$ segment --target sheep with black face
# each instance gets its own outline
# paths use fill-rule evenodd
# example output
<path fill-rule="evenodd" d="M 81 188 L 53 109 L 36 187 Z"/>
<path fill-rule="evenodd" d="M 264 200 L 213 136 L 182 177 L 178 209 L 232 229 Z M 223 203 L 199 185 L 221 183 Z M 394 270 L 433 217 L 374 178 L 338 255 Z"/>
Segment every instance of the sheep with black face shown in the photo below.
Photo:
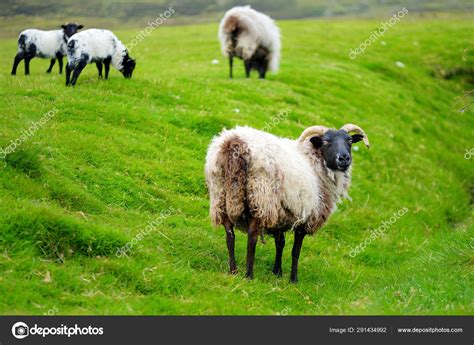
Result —
<path fill-rule="evenodd" d="M 335 210 L 338 202 L 347 195 L 351 180 L 351 150 L 352 144 L 362 140 L 369 148 L 369 141 L 364 131 L 356 125 L 346 124 L 339 131 L 321 126 L 308 127 L 297 140 L 293 140 L 277 137 L 271 134 L 248 127 L 240 127 L 230 130 L 225 130 L 212 141 L 207 153 L 205 169 L 206 180 L 210 197 L 210 215 L 212 224 L 216 226 L 223 225 L 226 231 L 230 270 L 232 274 L 236 272 L 236 265 L 234 253 L 234 226 L 248 233 L 246 276 L 252 279 L 256 244 L 258 237 L 266 232 L 275 238 L 276 256 L 273 271 L 277 276 L 282 274 L 281 263 L 286 231 L 294 230 L 295 241 L 292 252 L 291 282 L 296 282 L 298 261 L 304 237 L 315 233 Z"/>
<path fill-rule="evenodd" d="M 109 70 L 111 65 L 122 73 L 125 78 L 131 78 L 136 65 L 135 60 L 130 57 L 124 44 L 109 30 L 97 29 L 89 29 L 81 32 L 68 40 L 67 49 L 68 63 L 66 67 L 66 85 L 75 85 L 80 74 L 85 66 L 90 63 L 95 63 L 98 70 L 99 78 L 102 78 L 102 68 L 104 65 L 105 71 L 105 79 L 108 79 Z"/>
<path fill-rule="evenodd" d="M 67 23 L 61 26 L 62 30 L 54 30 L 46 31 L 34 29 L 28 29 L 21 32 L 18 39 L 18 51 L 15 57 L 11 74 L 16 75 L 17 68 L 20 62 L 24 59 L 25 69 L 25 75 L 30 74 L 29 65 L 30 61 L 35 57 L 51 59 L 49 69 L 45 72 L 50 73 L 57 58 L 59 66 L 59 74 L 62 74 L 63 62 L 63 58 L 66 54 L 66 44 L 69 38 L 76 34 L 78 30 L 82 29 L 84 25 L 80 25 L 73 23 Z"/>

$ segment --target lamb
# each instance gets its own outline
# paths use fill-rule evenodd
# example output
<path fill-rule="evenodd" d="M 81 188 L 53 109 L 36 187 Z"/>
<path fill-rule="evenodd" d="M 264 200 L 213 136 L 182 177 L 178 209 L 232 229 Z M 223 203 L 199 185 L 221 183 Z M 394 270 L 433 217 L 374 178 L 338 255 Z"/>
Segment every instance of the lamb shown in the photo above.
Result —
<path fill-rule="evenodd" d="M 67 49 L 68 63 L 66 67 L 66 85 L 75 85 L 80 74 L 84 67 L 90 63 L 96 63 L 100 79 L 102 77 L 102 67 L 104 64 L 105 70 L 105 79 L 108 79 L 110 64 L 124 75 L 125 78 L 131 78 L 135 67 L 136 63 L 129 55 L 126 47 L 111 31 L 100 29 L 88 29 L 77 34 L 68 40 L 67 45 Z"/>
<path fill-rule="evenodd" d="M 78 31 L 84 26 L 73 23 L 67 23 L 61 26 L 62 30 L 54 30 L 46 31 L 34 29 L 28 29 L 21 32 L 18 39 L 18 51 L 15 57 L 11 74 L 16 75 L 17 66 L 24 58 L 25 62 L 25 75 L 29 75 L 30 72 L 29 67 L 30 60 L 36 57 L 51 59 L 49 69 L 45 72 L 50 73 L 57 58 L 59 66 L 59 74 L 62 74 L 63 62 L 63 58 L 66 54 L 66 41 Z"/>
<path fill-rule="evenodd" d="M 295 238 L 292 254 L 291 282 L 297 282 L 297 266 L 303 240 L 305 236 L 314 234 L 327 220 L 336 208 L 336 204 L 346 197 L 351 181 L 351 145 L 361 140 L 369 147 L 368 137 L 360 127 L 352 124 L 346 124 L 339 131 L 321 126 L 312 126 L 303 131 L 298 140 L 293 140 L 277 137 L 271 134 L 248 127 L 237 127 L 231 130 L 225 130 L 218 136 L 214 138 L 208 149 L 205 167 L 206 182 L 210 197 L 210 215 L 212 226 L 217 227 L 223 225 L 226 232 L 230 271 L 233 275 L 237 271 L 234 253 L 235 227 L 248 233 L 246 278 L 252 279 L 256 244 L 259 235 L 266 233 L 275 237 L 276 255 L 273 271 L 278 277 L 282 275 L 281 262 L 286 230 L 293 229 Z"/>
<path fill-rule="evenodd" d="M 280 59 L 280 49 L 281 47 L 279 30 L 274 21 L 268 16 L 253 9 L 249 6 L 237 6 L 227 11 L 220 23 L 218 35 L 221 45 L 221 49 L 224 56 L 228 57 L 230 69 L 230 78 L 233 78 L 233 57 L 236 56 L 244 61 L 246 77 L 250 77 L 250 72 L 252 68 L 257 70 L 261 79 L 265 78 L 267 70 L 274 71 L 278 70 Z"/>

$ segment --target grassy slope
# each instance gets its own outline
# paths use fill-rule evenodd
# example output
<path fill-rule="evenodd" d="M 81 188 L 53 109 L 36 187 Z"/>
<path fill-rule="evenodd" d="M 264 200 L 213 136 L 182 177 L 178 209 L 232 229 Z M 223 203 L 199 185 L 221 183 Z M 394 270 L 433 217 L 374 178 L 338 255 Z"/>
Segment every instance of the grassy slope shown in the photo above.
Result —
<path fill-rule="evenodd" d="M 97 81 L 95 66 L 87 66 L 75 89 L 65 88 L 63 76 L 44 74 L 49 62 L 33 59 L 31 77 L 8 75 L 16 40 L 1 40 L 0 109 L 1 118 L 0 141 L 2 147 L 55 106 L 59 113 L 29 141 L 0 164 L 0 312 L 42 314 L 55 307 L 62 314 L 272 314 L 281 312 L 293 314 L 469 314 L 473 312 L 472 190 L 472 160 L 464 160 L 465 149 L 472 147 L 472 108 L 463 114 L 456 112 L 453 99 L 469 86 L 459 79 L 447 81 L 433 75 L 434 69 L 462 66 L 461 53 L 470 44 L 467 35 L 474 27 L 466 18 L 412 21 L 409 16 L 386 33 L 386 47 L 377 43 L 352 62 L 347 57 L 348 50 L 360 44 L 378 25 L 378 21 L 282 21 L 283 61 L 280 72 L 264 81 L 243 79 L 243 68 L 239 63 L 235 81 L 227 80 L 227 64 L 220 56 L 215 25 L 161 28 L 132 52 L 139 64 L 132 80 L 125 80 L 114 70 L 109 81 Z M 223 230 L 209 227 L 208 202 L 203 176 L 203 162 L 210 139 L 224 127 L 247 125 L 261 128 L 282 109 L 292 109 L 291 115 L 271 129 L 272 133 L 295 138 L 310 124 L 339 125 L 356 122 L 368 132 L 373 149 L 354 152 L 353 202 L 346 201 L 317 235 L 305 240 L 300 265 L 300 284 L 288 284 L 292 238 L 288 236 L 283 265 L 284 279 L 276 279 L 270 272 L 275 249 L 271 240 L 257 248 L 255 280 L 248 283 L 242 276 L 247 236 L 237 233 L 236 250 L 240 272 L 236 277 L 227 274 L 227 254 Z M 130 258 L 115 258 L 115 247 L 124 244 L 170 206 L 176 210 L 158 228 L 169 240 L 156 231 L 134 247 Z M 374 241 L 363 253 L 351 259 L 348 252 L 395 212 L 406 206 L 410 211 L 388 230 L 385 238 Z M 136 32 L 117 32 L 126 43 Z M 395 66 L 396 60 L 407 64 L 404 70 Z M 215 57 L 222 61 L 217 66 L 210 63 Z"/>

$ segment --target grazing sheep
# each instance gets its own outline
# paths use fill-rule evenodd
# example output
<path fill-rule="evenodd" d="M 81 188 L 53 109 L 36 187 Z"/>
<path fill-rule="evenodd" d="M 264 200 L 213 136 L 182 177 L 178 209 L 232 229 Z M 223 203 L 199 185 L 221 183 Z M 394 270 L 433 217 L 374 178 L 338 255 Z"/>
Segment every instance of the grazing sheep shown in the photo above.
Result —
<path fill-rule="evenodd" d="M 11 74 L 16 75 L 17 66 L 24 58 L 25 62 L 25 75 L 29 75 L 29 61 L 35 57 L 46 58 L 51 58 L 50 66 L 46 72 L 50 73 L 57 58 L 59 66 L 59 74 L 62 74 L 63 62 L 63 58 L 66 54 L 66 46 L 67 40 L 79 30 L 83 28 L 83 25 L 78 25 L 74 23 L 67 23 L 61 26 L 62 30 L 56 30 L 46 31 L 34 29 L 28 29 L 21 32 L 18 39 L 18 51 L 15 57 Z"/>
<path fill-rule="evenodd" d="M 131 78 L 134 69 L 136 65 L 135 60 L 131 59 L 125 46 L 111 31 L 100 29 L 88 29 L 77 34 L 68 41 L 67 48 L 68 63 L 66 67 L 66 85 L 75 85 L 82 70 L 89 63 L 96 63 L 100 79 L 102 76 L 102 64 L 104 64 L 105 70 L 105 79 L 108 79 L 110 64 L 124 75 L 125 78 Z M 70 79 L 71 72 L 73 72 L 72 78 Z"/>
<path fill-rule="evenodd" d="M 344 197 L 348 197 L 347 193 L 351 180 L 351 145 L 361 140 L 369 147 L 368 137 L 360 127 L 348 123 L 339 130 L 330 129 L 320 126 L 308 127 L 297 140 L 280 138 L 268 133 L 247 127 L 240 127 L 230 130 L 225 130 L 218 136 L 214 138 L 208 149 L 205 168 L 206 181 L 210 197 L 210 218 L 214 226 L 224 225 L 226 232 L 230 271 L 236 273 L 236 266 L 234 254 L 234 226 L 248 233 L 246 277 L 252 278 L 256 244 L 259 234 L 263 237 L 264 231 L 274 236 L 276 248 L 276 257 L 273 271 L 278 277 L 282 275 L 281 260 L 285 241 L 284 232 L 291 229 L 296 233 L 292 254 L 291 282 L 297 282 L 297 268 L 300 251 L 304 237 L 315 233 L 327 220 L 336 207 L 336 203 Z"/>
<path fill-rule="evenodd" d="M 242 7 L 238 6 L 229 10 L 224 16 L 220 23 L 218 35 L 221 45 L 223 55 L 229 57 L 230 75 L 232 79 L 233 57 L 235 56 L 243 60 L 247 79 L 250 75 L 251 68 L 257 69 L 260 78 L 265 78 L 266 70 L 276 71 L 278 70 L 281 46 L 279 29 L 270 17 L 253 9 L 249 6 Z"/>

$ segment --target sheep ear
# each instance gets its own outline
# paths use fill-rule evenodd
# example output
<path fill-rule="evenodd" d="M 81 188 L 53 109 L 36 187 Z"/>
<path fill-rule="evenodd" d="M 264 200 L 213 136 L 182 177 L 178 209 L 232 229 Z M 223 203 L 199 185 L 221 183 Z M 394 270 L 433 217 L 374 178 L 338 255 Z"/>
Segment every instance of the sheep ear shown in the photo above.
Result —
<path fill-rule="evenodd" d="M 77 30 L 79 30 L 83 28 L 85 26 L 81 25 L 78 25 L 77 28 Z"/>
<path fill-rule="evenodd" d="M 61 28 L 64 29 L 66 28 L 66 25 L 61 25 Z"/>
<path fill-rule="evenodd" d="M 356 143 L 360 141 L 364 138 L 364 136 L 360 134 L 355 134 L 351 136 L 353 144 L 354 143 Z"/>
<path fill-rule="evenodd" d="M 323 139 L 322 141 L 322 136 L 315 136 L 311 138 L 310 141 L 313 145 L 315 148 L 320 149 L 322 145 Z"/>

